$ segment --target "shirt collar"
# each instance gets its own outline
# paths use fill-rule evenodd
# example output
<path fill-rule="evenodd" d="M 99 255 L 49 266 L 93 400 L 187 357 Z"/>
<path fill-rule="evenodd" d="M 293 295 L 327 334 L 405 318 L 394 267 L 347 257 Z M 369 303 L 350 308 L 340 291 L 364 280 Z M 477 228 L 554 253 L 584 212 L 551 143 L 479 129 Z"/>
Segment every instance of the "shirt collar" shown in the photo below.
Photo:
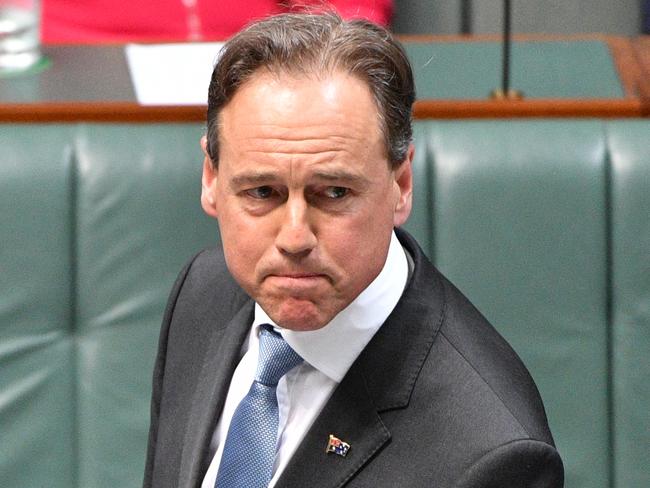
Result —
<path fill-rule="evenodd" d="M 393 310 L 400 298 L 406 285 L 408 274 L 408 266 L 406 254 L 393 231 L 385 264 L 378 276 L 344 309 L 335 316 L 326 326 L 314 331 L 295 331 L 281 328 L 271 320 L 261 307 L 256 302 L 253 326 L 256 332 L 259 325 L 267 323 L 272 325 L 279 331 L 290 346 L 308 363 L 336 382 L 340 382 L 356 359 Z"/>

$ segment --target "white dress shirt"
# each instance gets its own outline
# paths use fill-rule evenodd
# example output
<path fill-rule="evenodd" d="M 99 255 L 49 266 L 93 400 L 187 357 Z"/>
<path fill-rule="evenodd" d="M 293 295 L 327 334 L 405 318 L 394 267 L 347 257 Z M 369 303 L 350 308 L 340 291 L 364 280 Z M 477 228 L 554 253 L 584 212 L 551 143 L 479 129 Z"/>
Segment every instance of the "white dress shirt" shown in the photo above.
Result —
<path fill-rule="evenodd" d="M 393 232 L 385 264 L 380 273 L 360 295 L 321 329 L 310 331 L 295 331 L 281 328 L 271 320 L 259 305 L 255 303 L 255 317 L 248 337 L 242 347 L 243 356 L 233 374 L 223 410 L 211 441 L 211 452 L 215 453 L 203 481 L 202 488 L 214 488 L 217 474 L 230 422 L 236 408 L 248 391 L 255 377 L 259 347 L 259 326 L 270 323 L 305 361 L 290 371 L 278 382 L 277 391 L 279 414 L 278 440 L 272 478 L 268 486 L 273 487 L 298 446 L 329 398 L 348 370 L 394 308 L 402 294 L 408 278 L 408 261 L 404 250 Z M 323 439 L 323 449 L 328 440 Z"/>

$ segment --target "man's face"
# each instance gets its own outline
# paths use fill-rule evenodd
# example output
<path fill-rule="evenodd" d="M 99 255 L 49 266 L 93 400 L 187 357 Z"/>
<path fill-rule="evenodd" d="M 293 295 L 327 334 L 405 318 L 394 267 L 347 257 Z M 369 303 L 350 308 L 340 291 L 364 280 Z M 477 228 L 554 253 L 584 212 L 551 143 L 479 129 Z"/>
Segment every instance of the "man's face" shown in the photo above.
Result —
<path fill-rule="evenodd" d="M 235 279 L 279 326 L 295 330 L 314 330 L 322 327 L 359 295 L 381 271 L 387 254 L 392 229 L 405 221 L 411 209 L 411 148 L 406 159 L 396 171 L 390 169 L 375 103 L 367 86 L 357 78 L 339 72 L 325 78 L 278 75 L 261 70 L 241 87 L 220 114 L 220 148 L 218 169 L 213 168 L 207 156 L 204 163 L 202 205 L 208 214 L 218 219 L 227 266 Z"/>

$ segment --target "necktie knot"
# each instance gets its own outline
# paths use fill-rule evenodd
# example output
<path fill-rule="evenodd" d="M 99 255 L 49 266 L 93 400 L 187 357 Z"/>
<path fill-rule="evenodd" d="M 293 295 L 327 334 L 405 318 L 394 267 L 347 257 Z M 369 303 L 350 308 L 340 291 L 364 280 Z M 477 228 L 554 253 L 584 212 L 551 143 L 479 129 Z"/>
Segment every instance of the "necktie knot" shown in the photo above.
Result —
<path fill-rule="evenodd" d="M 258 382 L 268 386 L 276 386 L 282 376 L 283 376 L 290 370 L 302 362 L 302 358 L 298 355 L 282 337 L 263 325 L 260 335 L 259 355 L 255 380 Z"/>

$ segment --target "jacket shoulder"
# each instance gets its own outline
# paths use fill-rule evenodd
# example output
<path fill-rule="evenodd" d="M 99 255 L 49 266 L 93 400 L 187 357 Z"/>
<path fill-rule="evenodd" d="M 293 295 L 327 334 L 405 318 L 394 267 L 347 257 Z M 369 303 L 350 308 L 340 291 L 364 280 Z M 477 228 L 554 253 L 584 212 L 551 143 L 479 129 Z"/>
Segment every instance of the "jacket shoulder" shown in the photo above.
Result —
<path fill-rule="evenodd" d="M 190 305 L 200 307 L 218 308 L 222 315 L 230 315 L 229 310 L 239 310 L 241 304 L 249 298 L 239 286 L 231 275 L 227 267 L 221 247 L 216 247 L 201 251 L 190 260 L 179 276 L 178 280 L 182 279 L 183 284 L 179 290 L 178 301 L 186 302 Z"/>
<path fill-rule="evenodd" d="M 514 487 L 543 488 L 562 488 L 564 484 L 564 474 L 562 462 L 557 451 L 546 443 L 532 440 L 518 440 L 503 445 L 490 451 L 472 464 L 455 484 L 453 488 L 491 488 Z"/>
<path fill-rule="evenodd" d="M 469 405 L 477 398 L 476 392 L 481 391 L 481 401 L 490 401 L 493 411 L 502 411 L 506 419 L 509 415 L 527 437 L 554 445 L 540 394 L 524 363 L 510 345 L 477 309 L 466 296 L 433 266 L 412 237 L 401 231 L 398 236 L 406 249 L 412 254 L 415 263 L 412 280 L 403 297 L 411 303 L 410 310 L 420 304 L 426 311 L 414 317 L 423 322 L 430 322 L 424 329 L 432 328 L 434 334 L 433 347 L 426 364 L 434 368 L 442 367 L 448 373 L 440 379 L 440 374 L 431 380 L 447 382 L 445 386 L 461 395 L 463 401 Z M 479 409 L 474 409 L 477 416 L 484 415 Z M 463 389 L 462 385 L 473 385 Z"/>
<path fill-rule="evenodd" d="M 390 351 L 397 346 L 398 356 L 412 358 L 404 363 L 412 375 L 400 378 L 403 385 L 408 378 L 415 378 L 408 390 L 408 400 L 405 410 L 395 409 L 384 413 L 383 418 L 393 434 L 391 445 L 386 448 L 386 456 L 408 466 L 421 478 L 432 480 L 432 484 L 463 487 L 529 486 L 552 487 L 562 486 L 563 470 L 561 461 L 552 439 L 542 401 L 531 375 L 511 346 L 461 292 L 431 264 L 415 241 L 407 235 L 402 235 L 400 240 L 413 257 L 414 266 L 411 280 L 396 311 L 399 319 L 387 322 L 388 330 L 378 332 L 386 338 L 380 352 Z M 413 439 L 428 448 L 422 452 L 413 453 Z M 402 452 L 410 452 L 406 460 Z M 438 461 L 428 465 L 432 457 Z M 408 352 L 401 351 L 406 343 Z M 370 377 L 370 385 L 377 382 Z M 371 391 L 381 391 L 378 386 Z"/>
<path fill-rule="evenodd" d="M 510 413 L 528 437 L 554 445 L 540 394 L 527 368 L 511 346 L 461 292 L 445 278 L 442 277 L 445 296 L 445 317 L 440 330 L 441 339 L 447 342 L 459 359 L 467 365 L 475 382 L 480 383 L 485 390 L 485 394 L 493 396 L 495 408 L 498 406 Z"/>
<path fill-rule="evenodd" d="M 415 337 L 405 347 L 424 353 L 422 344 L 430 345 L 416 381 L 427 390 L 433 387 L 442 389 L 447 394 L 440 399 L 450 409 L 462 404 L 464 411 L 474 417 L 477 426 L 483 423 L 493 427 L 496 445 L 518 438 L 528 438 L 554 445 L 542 401 L 534 381 L 520 358 L 508 343 L 476 308 L 467 297 L 433 266 L 415 240 L 401 230 L 398 235 L 402 244 L 412 257 L 414 265 L 411 279 L 398 306 L 400 321 L 385 324 L 395 329 L 392 342 L 403 335 L 400 331 L 408 330 L 408 337 Z M 499 437 L 499 427 L 495 422 L 495 414 L 504 421 L 500 427 L 504 435 Z"/>
<path fill-rule="evenodd" d="M 251 300 L 237 284 L 228 271 L 222 251 L 218 248 L 201 251 L 187 263 L 179 274 L 170 294 L 161 329 L 152 385 L 151 419 L 144 482 L 143 487 L 168 486 L 160 480 L 167 480 L 170 486 L 176 486 L 182 449 L 173 446 L 182 446 L 184 430 L 190 422 L 189 414 L 194 396 L 209 349 L 212 336 L 218 337 L 220 329 L 224 329 L 240 311 L 250 309 L 252 314 Z"/>

